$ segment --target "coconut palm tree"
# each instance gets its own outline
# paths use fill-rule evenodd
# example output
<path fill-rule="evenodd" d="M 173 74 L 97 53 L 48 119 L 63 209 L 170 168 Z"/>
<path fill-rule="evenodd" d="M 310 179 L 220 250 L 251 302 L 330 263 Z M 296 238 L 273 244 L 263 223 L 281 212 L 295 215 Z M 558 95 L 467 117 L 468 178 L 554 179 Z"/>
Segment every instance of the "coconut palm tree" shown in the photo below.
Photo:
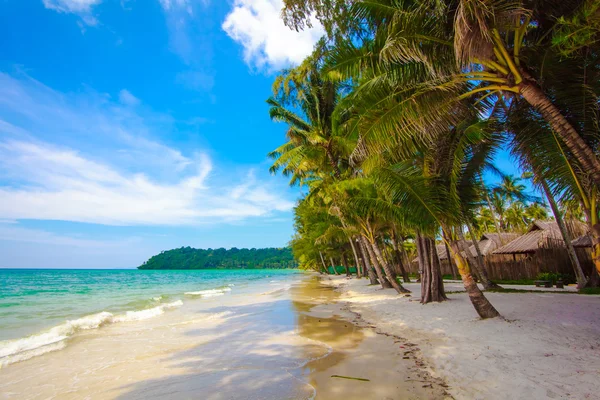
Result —
<path fill-rule="evenodd" d="M 525 194 L 526 186 L 520 183 L 521 179 L 512 175 L 504 175 L 502 178 L 501 183 L 496 187 L 493 190 L 501 196 L 505 198 L 509 203 L 516 201 L 524 201 L 526 198 Z"/>
<path fill-rule="evenodd" d="M 370 118 L 375 126 L 385 127 L 389 137 L 402 136 L 417 131 L 423 140 L 427 140 L 455 122 L 455 114 L 450 112 L 462 98 L 472 98 L 490 106 L 499 98 L 508 103 L 521 99 L 549 125 L 595 183 L 600 184 L 600 162 L 595 151 L 598 137 L 581 128 L 580 121 L 573 120 L 571 112 L 555 94 L 556 82 L 541 78 L 549 74 L 566 74 L 582 83 L 585 75 L 571 73 L 589 63 L 590 55 L 577 51 L 564 52 L 559 43 L 569 43 L 565 21 L 583 21 L 584 28 L 591 28 L 580 16 L 589 14 L 589 2 L 508 2 L 500 0 L 490 1 L 420 1 L 370 0 L 355 2 L 352 8 L 353 17 L 371 28 L 371 34 L 362 41 L 350 36 L 345 42 L 338 42 L 331 56 L 332 77 L 359 77 L 365 82 L 361 97 L 371 107 Z M 394 103 L 393 107 L 379 113 L 382 103 Z M 404 100 L 396 101 L 401 93 Z M 588 45 L 597 44 L 590 39 Z"/>

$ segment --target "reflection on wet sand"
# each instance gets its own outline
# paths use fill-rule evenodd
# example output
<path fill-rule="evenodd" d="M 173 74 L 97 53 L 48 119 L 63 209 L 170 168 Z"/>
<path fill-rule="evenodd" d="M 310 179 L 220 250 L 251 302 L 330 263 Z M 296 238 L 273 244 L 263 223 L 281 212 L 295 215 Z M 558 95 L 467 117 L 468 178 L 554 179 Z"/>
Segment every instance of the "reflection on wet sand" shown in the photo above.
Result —
<path fill-rule="evenodd" d="M 372 328 L 361 325 L 355 316 L 343 310 L 338 301 L 339 294 L 328 287 L 320 284 L 316 276 L 292 289 L 292 303 L 297 313 L 297 330 L 301 336 L 324 343 L 332 349 L 328 356 L 307 362 L 301 373 L 315 389 L 317 399 L 441 399 L 449 397 L 446 393 L 443 384 L 431 378 L 428 373 L 422 370 L 420 362 L 413 353 L 407 358 L 405 349 L 411 344 L 403 343 L 400 339 L 376 334 Z"/>

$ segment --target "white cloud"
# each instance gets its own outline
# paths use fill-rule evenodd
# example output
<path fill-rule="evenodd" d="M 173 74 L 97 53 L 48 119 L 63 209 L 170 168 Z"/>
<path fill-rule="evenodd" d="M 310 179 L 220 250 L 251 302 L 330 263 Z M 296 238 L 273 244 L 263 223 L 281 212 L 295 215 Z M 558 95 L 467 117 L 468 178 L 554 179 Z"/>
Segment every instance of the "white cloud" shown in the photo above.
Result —
<path fill-rule="evenodd" d="M 177 130 L 169 116 L 145 110 L 143 104 L 134 109 L 111 100 L 110 96 L 90 91 L 74 94 L 59 93 L 28 77 L 20 80 L 0 73 L 0 220 L 10 221 L 27 219 L 56 220 L 113 225 L 169 225 L 174 226 L 239 221 L 254 217 L 272 217 L 291 210 L 293 203 L 280 194 L 284 191 L 256 178 L 251 168 L 240 168 L 240 172 L 232 173 L 215 165 L 205 150 L 196 149 L 187 154 L 154 138 L 156 130 L 168 136 L 171 130 Z"/>
<path fill-rule="evenodd" d="M 140 100 L 133 95 L 132 93 L 125 89 L 122 89 L 119 93 L 119 100 L 122 104 L 132 106 L 136 106 L 140 104 Z"/>
<path fill-rule="evenodd" d="M 212 185 L 207 182 L 213 168 L 211 160 L 205 155 L 199 155 L 196 168 L 193 174 L 183 176 L 175 182 L 160 182 L 144 174 L 131 174 L 84 157 L 72 149 L 60 148 L 47 143 L 14 141 L 0 142 L 0 166 L 16 185 L 0 186 L 0 219 L 15 220 L 26 219 L 71 221 L 112 225 L 192 225 L 200 223 L 243 219 L 270 215 L 275 211 L 289 211 L 294 204 L 282 198 L 266 185 L 255 181 L 248 185 L 246 176 L 237 177 L 238 184 L 228 182 Z"/>
<path fill-rule="evenodd" d="M 43 0 L 43 4 L 47 9 L 51 9 L 61 13 L 71 13 L 79 15 L 84 23 L 90 26 L 95 26 L 98 22 L 96 18 L 92 14 L 92 8 L 102 2 L 102 0 Z M 84 29 L 82 26 L 82 32 Z"/>
<path fill-rule="evenodd" d="M 42 0 L 46 8 L 55 10 L 60 12 L 71 13 L 89 13 L 94 5 L 100 4 L 102 0 Z"/>
<path fill-rule="evenodd" d="M 235 0 L 233 9 L 227 16 L 222 27 L 231 38 L 242 45 L 244 49 L 244 58 L 247 64 L 260 68 L 279 69 L 291 65 L 299 64 L 304 58 L 312 52 L 314 45 L 325 32 L 315 20 L 313 28 L 298 32 L 292 30 L 285 26 L 280 16 L 283 5 L 282 0 Z"/>

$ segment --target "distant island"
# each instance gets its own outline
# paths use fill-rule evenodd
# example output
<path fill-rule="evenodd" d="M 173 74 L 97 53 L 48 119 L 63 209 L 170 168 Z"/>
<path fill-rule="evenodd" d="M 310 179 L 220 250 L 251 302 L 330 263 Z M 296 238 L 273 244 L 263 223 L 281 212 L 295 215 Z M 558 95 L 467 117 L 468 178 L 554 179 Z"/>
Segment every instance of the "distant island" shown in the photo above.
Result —
<path fill-rule="evenodd" d="M 297 264 L 294 259 L 292 253 L 291 248 L 287 247 L 283 248 L 241 249 L 235 248 L 227 249 L 223 248 L 215 249 L 197 249 L 189 247 L 181 247 L 181 248 L 163 251 L 159 254 L 152 257 L 137 269 L 150 270 L 176 269 L 181 270 L 212 269 L 231 269 L 235 268 L 250 269 L 255 269 L 274 268 L 278 269 L 291 268 L 296 268 Z"/>

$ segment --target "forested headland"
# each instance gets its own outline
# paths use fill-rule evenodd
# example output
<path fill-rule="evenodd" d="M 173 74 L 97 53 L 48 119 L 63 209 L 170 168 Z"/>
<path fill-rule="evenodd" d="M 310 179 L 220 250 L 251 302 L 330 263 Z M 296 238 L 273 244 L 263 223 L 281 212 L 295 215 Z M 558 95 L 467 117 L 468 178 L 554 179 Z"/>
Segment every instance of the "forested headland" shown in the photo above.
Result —
<path fill-rule="evenodd" d="M 228 249 L 223 248 L 215 249 L 197 249 L 189 247 L 181 247 L 181 248 L 164 251 L 152 257 L 137 269 L 153 270 L 162 269 L 179 269 L 183 270 L 192 269 L 212 269 L 217 268 L 221 269 L 234 268 L 256 269 L 271 268 L 295 268 L 297 264 L 294 261 L 290 247 L 281 248 L 243 249 L 234 248 Z"/>

